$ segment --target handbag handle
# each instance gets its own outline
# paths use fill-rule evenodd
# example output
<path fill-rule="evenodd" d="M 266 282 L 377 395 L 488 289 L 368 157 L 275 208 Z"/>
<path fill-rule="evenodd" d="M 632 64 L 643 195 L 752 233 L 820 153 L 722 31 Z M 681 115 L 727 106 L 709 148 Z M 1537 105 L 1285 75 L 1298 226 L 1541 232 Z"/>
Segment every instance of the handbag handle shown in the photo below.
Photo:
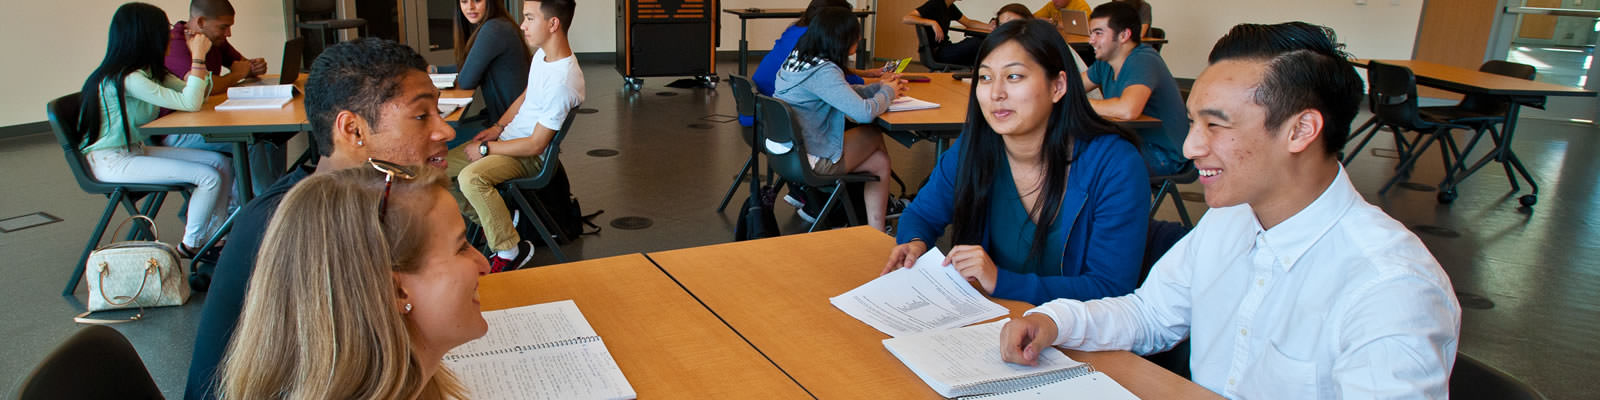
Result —
<path fill-rule="evenodd" d="M 130 222 L 134 220 L 141 220 L 145 221 L 152 231 L 152 241 L 159 241 L 159 234 L 156 223 L 149 217 L 142 215 L 133 215 L 124 220 L 112 233 L 111 237 L 115 238 L 119 235 L 121 230 Z M 97 250 L 103 249 L 105 246 L 97 246 Z"/>
<path fill-rule="evenodd" d="M 142 276 L 138 291 L 132 297 L 118 296 L 108 296 L 105 292 L 104 277 L 109 274 L 109 265 L 103 261 L 100 265 L 100 271 L 98 278 L 98 291 L 103 300 L 114 306 L 124 306 L 137 301 L 147 283 L 150 275 L 155 274 L 164 283 L 164 277 L 160 276 L 159 262 L 152 257 L 147 263 L 147 268 Z M 86 311 L 75 316 L 73 322 L 92 324 L 111 324 L 135 321 L 142 318 L 143 308 L 142 304 L 138 304 L 140 312 L 126 320 L 113 320 L 86 318 L 93 311 Z M 128 300 L 118 304 L 113 298 L 127 298 Z"/>

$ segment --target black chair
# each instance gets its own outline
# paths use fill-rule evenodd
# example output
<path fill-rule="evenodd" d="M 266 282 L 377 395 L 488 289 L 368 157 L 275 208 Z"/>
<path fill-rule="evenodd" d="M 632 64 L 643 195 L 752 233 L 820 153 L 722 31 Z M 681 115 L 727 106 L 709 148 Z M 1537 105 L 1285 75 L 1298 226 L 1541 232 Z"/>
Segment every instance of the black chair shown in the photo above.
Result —
<path fill-rule="evenodd" d="M 914 26 L 918 36 L 918 53 L 921 63 L 933 72 L 961 72 L 970 71 L 970 67 L 953 64 L 942 63 L 935 60 L 934 53 L 934 46 L 936 43 L 933 39 L 933 33 L 931 28 L 920 26 Z M 947 28 L 946 35 L 950 34 Z"/>
<path fill-rule="evenodd" d="M 756 145 L 767 154 L 768 164 L 782 179 L 804 185 L 830 194 L 816 218 L 818 222 L 812 224 L 808 231 L 815 231 L 822 221 L 827 220 L 836 203 L 842 203 L 850 226 L 861 225 L 861 218 L 854 212 L 855 207 L 846 187 L 850 183 L 861 183 L 877 181 L 877 177 L 866 173 L 850 173 L 835 175 L 820 175 L 814 171 L 808 159 L 805 140 L 795 119 L 793 110 L 788 104 L 767 96 L 757 95 L 757 125 L 762 127 L 760 133 L 765 140 L 790 147 L 782 152 L 765 143 Z"/>
<path fill-rule="evenodd" d="M 1167 37 L 1165 32 L 1162 28 L 1150 27 L 1147 32 L 1146 37 L 1154 39 L 1164 39 Z M 1164 43 L 1151 43 L 1150 46 L 1159 53 L 1162 49 Z"/>
<path fill-rule="evenodd" d="M 49 354 L 21 383 L 13 395 L 20 400 L 61 399 L 161 399 L 163 396 L 131 343 L 113 328 L 101 325 L 88 325 L 70 337 Z"/>
<path fill-rule="evenodd" d="M 539 172 L 533 176 L 503 182 L 496 187 L 504 198 L 511 199 L 524 217 L 522 221 L 527 221 L 533 226 L 558 262 L 567 261 L 559 246 L 559 242 L 567 242 L 571 240 L 558 228 L 553 231 L 545 222 L 555 222 L 554 218 L 537 196 L 531 197 L 525 195 L 523 191 L 536 191 L 547 186 L 560 169 L 559 152 L 560 144 L 568 133 L 578 113 L 576 107 L 569 111 L 560 128 L 554 135 L 541 156 L 543 164 Z"/>
<path fill-rule="evenodd" d="M 738 115 L 743 116 L 755 116 L 757 90 L 749 78 L 739 75 L 729 75 L 729 81 L 736 104 Z M 739 173 L 734 176 L 732 183 L 721 200 L 717 209 L 719 213 L 724 211 L 735 191 L 739 188 L 741 180 L 747 174 L 753 178 L 759 173 L 751 167 L 755 161 L 756 154 L 752 152 Z M 756 130 L 760 128 L 759 119 L 754 126 L 743 129 L 743 136 L 746 143 L 751 146 L 755 145 Z"/>
<path fill-rule="evenodd" d="M 1185 228 L 1192 228 L 1193 224 L 1184 204 L 1176 185 L 1194 183 L 1198 178 L 1198 171 L 1192 161 L 1184 164 L 1183 168 L 1171 175 L 1155 176 L 1150 176 L 1149 180 L 1154 195 L 1149 216 L 1153 218 L 1161 206 L 1162 201 L 1169 196 L 1179 215 L 1180 221 Z"/>
<path fill-rule="evenodd" d="M 77 125 L 82 104 L 80 93 L 73 93 L 50 101 L 47 105 L 47 119 L 80 188 L 87 193 L 104 195 L 109 199 L 78 261 L 72 266 L 73 272 L 67 285 L 62 292 L 63 296 L 71 296 L 81 280 L 85 264 L 90 254 L 100 242 L 111 219 L 116 213 L 116 206 L 120 203 L 130 215 L 143 215 L 155 218 L 168 192 L 178 191 L 187 200 L 190 186 L 182 184 L 156 184 L 110 183 L 100 181 L 93 176 L 80 149 L 85 135 Z M 145 231 L 138 223 L 126 239 L 131 240 L 142 236 Z M 135 206 L 140 199 L 145 199 L 143 208 Z"/>
<path fill-rule="evenodd" d="M 1471 400 L 1542 400 L 1547 398 L 1536 389 L 1508 374 L 1458 351 L 1448 384 L 1450 397 L 1454 399 Z"/>
<path fill-rule="evenodd" d="M 1501 128 L 1507 123 L 1510 108 L 1514 106 L 1513 102 L 1543 108 L 1544 98 L 1515 99 L 1502 96 L 1466 95 L 1459 104 L 1452 106 L 1421 107 L 1420 112 L 1433 118 L 1472 127 L 1474 135 L 1461 152 L 1463 156 L 1470 155 L 1486 132 L 1491 135 L 1491 140 L 1497 143 L 1501 142 Z M 1536 68 L 1530 65 L 1498 60 L 1490 60 L 1481 65 L 1478 71 L 1533 81 L 1537 74 Z M 1469 168 L 1460 164 L 1447 175 L 1446 184 L 1440 187 L 1437 199 L 1440 203 L 1450 203 L 1457 197 L 1455 177 L 1458 173 L 1463 177 L 1486 165 L 1487 159 Z M 1514 166 L 1524 180 L 1536 188 L 1530 175 L 1519 163 L 1502 163 L 1508 180 L 1514 190 L 1520 186 L 1512 170 Z"/>
<path fill-rule="evenodd" d="M 1439 142 L 1442 163 L 1447 174 L 1460 159 L 1460 152 L 1451 133 L 1453 129 L 1472 130 L 1469 126 L 1451 123 L 1420 112 L 1417 102 L 1415 75 L 1409 68 L 1371 61 L 1368 68 L 1369 100 L 1373 101 L 1371 106 L 1376 118 L 1375 126 L 1387 126 L 1399 135 L 1403 131 L 1414 131 L 1420 134 L 1397 167 L 1395 175 L 1380 189 L 1379 194 L 1383 194 L 1396 183 L 1408 178 L 1416 162 L 1422 157 L 1429 146 L 1435 142 Z M 1369 134 L 1356 149 L 1356 153 L 1375 135 Z"/>
<path fill-rule="evenodd" d="M 368 36 L 366 20 L 358 18 L 342 19 L 336 19 L 337 1 L 333 0 L 294 0 L 294 16 L 297 20 L 296 27 L 303 32 L 314 32 L 313 40 L 304 49 L 304 62 L 307 66 L 325 49 L 335 37 L 330 33 L 346 29 L 358 29 L 359 35 L 363 37 Z"/>

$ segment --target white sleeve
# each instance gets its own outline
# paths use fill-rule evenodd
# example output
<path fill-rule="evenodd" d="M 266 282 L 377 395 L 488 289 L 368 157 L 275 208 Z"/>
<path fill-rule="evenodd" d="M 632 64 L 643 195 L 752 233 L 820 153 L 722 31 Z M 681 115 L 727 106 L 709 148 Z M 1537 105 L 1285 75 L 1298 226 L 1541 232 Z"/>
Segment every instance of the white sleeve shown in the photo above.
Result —
<path fill-rule="evenodd" d="M 1168 350 L 1188 335 L 1191 306 L 1190 286 L 1195 263 L 1194 238 L 1203 236 L 1203 224 L 1182 239 L 1157 262 L 1146 281 L 1131 294 L 1088 301 L 1058 299 L 1029 310 L 1025 314 L 1039 313 L 1048 316 L 1057 323 L 1059 332 L 1053 344 L 1084 351 L 1127 350 L 1143 355 Z"/>

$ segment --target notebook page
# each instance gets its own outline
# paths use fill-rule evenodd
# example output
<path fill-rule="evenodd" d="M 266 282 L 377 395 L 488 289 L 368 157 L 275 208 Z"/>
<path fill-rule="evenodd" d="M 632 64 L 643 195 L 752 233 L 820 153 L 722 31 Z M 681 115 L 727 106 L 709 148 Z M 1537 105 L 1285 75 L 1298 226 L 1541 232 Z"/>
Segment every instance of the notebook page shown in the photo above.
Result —
<path fill-rule="evenodd" d="M 228 100 L 239 99 L 255 99 L 278 98 L 292 98 L 294 94 L 294 85 L 279 84 L 277 85 L 268 85 L 236 86 L 228 88 L 227 93 Z"/>
<path fill-rule="evenodd" d="M 926 109 L 931 109 L 940 107 L 939 103 L 934 103 L 918 99 L 908 96 L 902 96 L 893 100 L 888 110 L 889 112 L 921 110 Z"/>
<path fill-rule="evenodd" d="M 1004 362 L 1001 356 L 1000 332 L 1008 319 L 968 327 L 883 340 L 885 347 L 903 363 L 938 392 L 948 397 L 971 394 L 985 394 L 985 392 L 964 393 L 960 388 L 986 382 L 1034 376 L 1085 366 L 1051 346 L 1041 351 L 1037 367 Z"/>
<path fill-rule="evenodd" d="M 458 74 L 452 73 L 447 74 L 429 74 L 430 79 L 436 88 L 443 89 L 453 87 Z"/>
<path fill-rule="evenodd" d="M 591 341 L 571 345 L 521 351 L 447 362 L 446 366 L 458 377 L 469 391 L 471 399 L 632 399 L 637 395 L 600 339 L 596 337 Z"/>
<path fill-rule="evenodd" d="M 272 109 L 280 109 L 292 99 L 284 96 L 283 98 L 231 98 L 216 106 L 215 109 L 220 111 L 241 110 Z"/>
<path fill-rule="evenodd" d="M 456 347 L 445 358 L 456 358 L 515 347 L 519 345 L 531 347 L 578 339 L 597 335 L 572 300 L 559 301 L 486 312 L 482 313 L 489 326 L 485 336 Z"/>
<path fill-rule="evenodd" d="M 976 399 L 993 400 L 1035 400 L 1080 398 L 1085 399 L 1120 400 L 1138 400 L 1138 397 L 1116 382 L 1110 377 L 1099 371 L 1075 378 L 1059 381 L 1045 385 L 1024 390 L 986 396 L 977 396 Z"/>
<path fill-rule="evenodd" d="M 919 258 L 913 268 L 896 270 L 831 299 L 830 303 L 855 318 L 893 337 L 900 337 L 924 332 L 950 329 L 1009 314 L 1006 308 L 984 297 L 952 268 L 941 266 L 944 255 L 935 247 Z"/>

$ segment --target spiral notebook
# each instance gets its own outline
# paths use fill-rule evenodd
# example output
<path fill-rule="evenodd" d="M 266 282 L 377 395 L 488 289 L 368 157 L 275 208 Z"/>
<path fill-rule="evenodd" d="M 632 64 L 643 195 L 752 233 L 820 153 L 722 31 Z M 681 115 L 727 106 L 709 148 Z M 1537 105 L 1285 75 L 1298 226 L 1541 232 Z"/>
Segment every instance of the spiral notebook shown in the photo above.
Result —
<path fill-rule="evenodd" d="M 1133 395 L 1105 375 L 1094 370 L 1091 365 L 1074 360 L 1052 346 L 1040 352 L 1038 366 L 1027 366 L 1008 363 L 1002 360 L 999 339 L 1002 328 L 1008 319 L 994 322 L 883 340 L 884 346 L 920 378 L 942 396 L 949 398 L 965 397 L 1014 399 L 1059 398 L 1064 394 L 1072 398 L 1113 399 L 1137 399 Z"/>
<path fill-rule="evenodd" d="M 474 399 L 630 399 L 638 397 L 601 339 L 587 322 L 573 300 L 560 301 L 482 313 L 490 328 L 483 337 L 457 347 L 444 357 L 444 363 L 458 377 Z"/>

